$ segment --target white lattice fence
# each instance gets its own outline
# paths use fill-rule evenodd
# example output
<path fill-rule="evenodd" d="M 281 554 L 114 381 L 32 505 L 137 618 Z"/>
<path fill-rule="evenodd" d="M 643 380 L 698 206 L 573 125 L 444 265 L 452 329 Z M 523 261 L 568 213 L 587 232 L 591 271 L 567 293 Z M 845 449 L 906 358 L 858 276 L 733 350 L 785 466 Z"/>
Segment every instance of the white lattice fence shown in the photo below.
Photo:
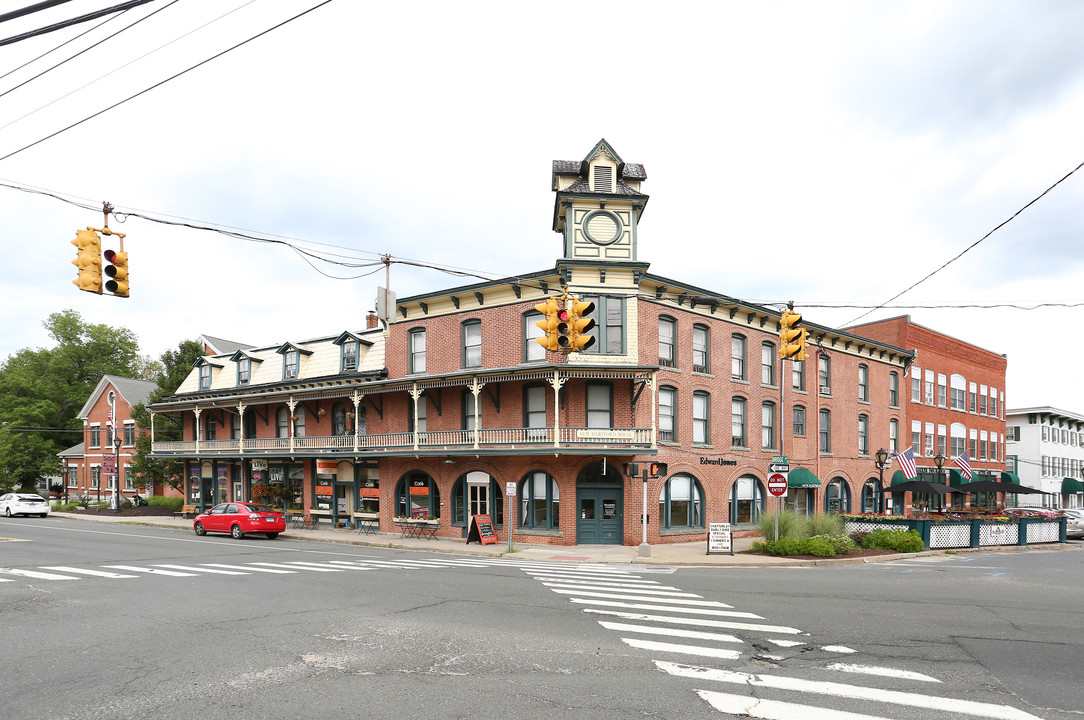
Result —
<path fill-rule="evenodd" d="M 868 533 L 878 529 L 893 530 L 901 530 L 905 531 L 910 529 L 908 525 L 902 524 L 895 524 L 877 523 L 848 520 L 845 524 L 845 530 L 848 535 L 857 532 Z"/>
<path fill-rule="evenodd" d="M 970 524 L 966 525 L 933 525 L 930 530 L 930 539 L 929 544 L 930 548 L 947 548 L 970 547 Z"/>
<path fill-rule="evenodd" d="M 1042 523 L 1031 523 L 1027 524 L 1027 532 L 1026 539 L 1029 544 L 1041 542 L 1059 542 L 1059 524 L 1055 522 L 1044 522 Z"/>
<path fill-rule="evenodd" d="M 1019 541 L 1019 526 L 1015 524 L 1003 523 L 993 523 L 980 525 L 979 542 L 980 546 L 1007 545 L 1017 545 Z"/>

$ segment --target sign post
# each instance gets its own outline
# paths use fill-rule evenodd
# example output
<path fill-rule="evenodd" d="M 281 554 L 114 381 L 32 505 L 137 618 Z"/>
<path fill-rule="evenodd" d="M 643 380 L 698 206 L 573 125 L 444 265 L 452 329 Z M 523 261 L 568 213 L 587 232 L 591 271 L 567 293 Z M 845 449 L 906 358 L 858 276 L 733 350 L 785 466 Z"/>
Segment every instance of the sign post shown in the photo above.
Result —
<path fill-rule="evenodd" d="M 777 498 L 777 509 L 775 517 L 775 540 L 778 541 L 779 537 L 779 516 L 782 511 L 783 498 L 787 496 L 788 484 L 789 464 L 784 471 L 773 471 L 769 476 L 767 484 L 769 493 Z M 782 464 L 773 463 L 773 470 Z"/>
<path fill-rule="evenodd" d="M 506 521 L 508 540 L 508 552 L 512 552 L 512 533 L 513 525 L 512 521 L 513 517 L 512 512 L 516 506 L 514 500 L 516 496 L 516 482 L 510 481 L 506 483 L 506 495 L 508 499 L 508 508 L 505 515 Z"/>

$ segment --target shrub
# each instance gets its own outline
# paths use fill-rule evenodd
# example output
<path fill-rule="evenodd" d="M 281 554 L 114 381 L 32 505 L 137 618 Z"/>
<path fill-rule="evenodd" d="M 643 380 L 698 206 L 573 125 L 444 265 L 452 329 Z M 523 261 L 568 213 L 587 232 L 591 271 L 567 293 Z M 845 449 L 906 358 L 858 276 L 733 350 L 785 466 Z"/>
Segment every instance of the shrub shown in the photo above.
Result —
<path fill-rule="evenodd" d="M 820 557 L 832 557 L 836 555 L 836 551 L 834 546 L 828 537 L 824 536 L 817 536 L 807 539 L 805 542 L 807 550 L 807 554 L 811 554 Z"/>
<path fill-rule="evenodd" d="M 921 537 L 917 531 L 911 530 L 889 529 L 875 529 L 866 534 L 861 540 L 862 547 L 873 549 L 883 549 L 894 550 L 898 552 L 919 552 L 925 548 Z"/>
<path fill-rule="evenodd" d="M 184 498 L 176 497 L 170 497 L 153 496 L 145 498 L 149 507 L 166 507 L 170 508 L 175 512 L 180 512 L 184 504 Z"/>
<path fill-rule="evenodd" d="M 779 538 L 803 538 L 801 517 L 792 511 L 783 511 L 779 516 Z M 770 541 L 775 539 L 775 525 L 776 511 L 761 514 L 757 522 L 758 528 L 764 538 Z"/>
<path fill-rule="evenodd" d="M 750 547 L 750 552 L 782 556 L 811 555 L 819 557 L 833 557 L 850 553 L 855 547 L 853 542 L 845 536 L 816 536 L 812 538 L 805 538 L 781 537 L 778 541 L 762 540 L 756 542 Z"/>
<path fill-rule="evenodd" d="M 845 527 L 844 522 L 840 515 L 833 513 L 827 513 L 823 514 L 815 514 L 807 516 L 803 521 L 805 537 L 826 536 L 834 536 L 845 535 Z"/>

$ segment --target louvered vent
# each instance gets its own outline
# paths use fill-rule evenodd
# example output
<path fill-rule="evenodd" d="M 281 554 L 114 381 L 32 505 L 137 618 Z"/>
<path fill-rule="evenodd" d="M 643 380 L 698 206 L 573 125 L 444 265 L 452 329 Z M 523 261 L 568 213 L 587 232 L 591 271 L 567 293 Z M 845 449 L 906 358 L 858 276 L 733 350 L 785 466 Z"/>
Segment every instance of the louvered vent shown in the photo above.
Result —
<path fill-rule="evenodd" d="M 596 166 L 594 169 L 594 183 L 593 190 L 596 192 L 602 192 L 609 193 L 613 192 L 612 179 L 612 174 L 613 168 L 606 166 Z"/>

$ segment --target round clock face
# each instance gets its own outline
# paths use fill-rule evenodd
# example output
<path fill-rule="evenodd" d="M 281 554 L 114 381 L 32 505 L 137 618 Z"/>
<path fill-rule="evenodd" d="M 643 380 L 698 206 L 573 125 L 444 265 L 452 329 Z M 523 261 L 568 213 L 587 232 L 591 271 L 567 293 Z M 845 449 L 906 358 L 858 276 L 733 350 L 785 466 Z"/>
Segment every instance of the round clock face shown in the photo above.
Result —
<path fill-rule="evenodd" d="M 613 213 L 602 210 L 597 210 L 586 217 L 583 224 L 584 234 L 589 241 L 598 245 L 609 245 L 615 242 L 621 237 L 622 227 L 620 219 Z"/>

